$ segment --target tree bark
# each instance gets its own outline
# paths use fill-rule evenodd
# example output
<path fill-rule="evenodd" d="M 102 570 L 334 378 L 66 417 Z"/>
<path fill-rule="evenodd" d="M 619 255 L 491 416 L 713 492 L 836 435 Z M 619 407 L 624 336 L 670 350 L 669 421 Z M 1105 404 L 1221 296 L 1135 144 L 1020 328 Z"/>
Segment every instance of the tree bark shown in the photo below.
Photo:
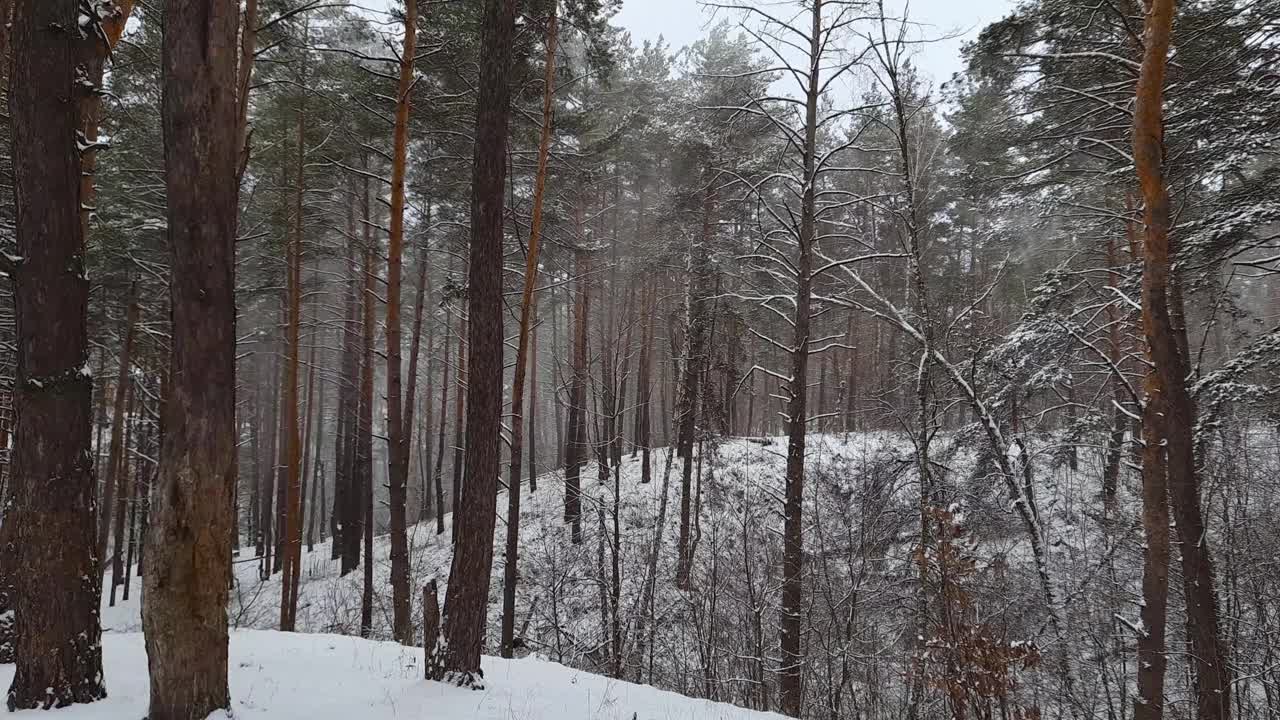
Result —
<path fill-rule="evenodd" d="M 467 314 L 465 309 L 459 314 L 458 325 L 457 353 L 458 369 L 456 373 L 456 388 L 454 410 L 454 436 L 450 501 L 452 510 L 451 541 L 456 543 L 459 528 L 457 521 L 461 514 L 462 480 L 466 439 L 464 434 L 465 424 L 465 392 L 468 384 L 467 363 Z"/>
<path fill-rule="evenodd" d="M 374 306 L 376 299 L 374 284 L 376 274 L 374 242 L 368 217 L 371 209 L 368 175 L 364 175 L 364 198 L 363 209 L 366 216 L 363 253 L 362 331 L 360 385 L 360 399 L 354 477 L 353 515 L 358 515 L 360 520 L 356 527 L 362 533 L 354 535 L 356 549 L 363 538 L 364 556 L 360 631 L 361 637 L 369 637 L 372 631 L 373 574 L 373 554 L 374 498 L 372 459 L 372 444 L 374 361 Z"/>
<path fill-rule="evenodd" d="M 341 557 L 341 574 L 346 575 L 358 567 L 360 554 L 360 518 L 363 512 L 356 477 L 356 453 L 360 396 L 360 380 L 361 358 L 357 328 L 362 319 L 363 286 L 355 254 L 356 237 L 355 206 L 361 197 L 352 182 L 350 189 L 351 201 L 348 207 L 348 232 L 350 239 L 347 249 L 348 276 L 345 320 L 342 331 L 343 342 L 342 379 L 339 392 L 339 429 L 335 446 L 334 549 Z"/>
<path fill-rule="evenodd" d="M 402 331 L 401 324 L 402 268 L 404 237 L 405 183 L 408 134 L 418 13 L 416 0 L 406 0 L 403 46 L 400 56 L 393 143 L 387 278 L 386 336 L 387 368 L 388 483 L 389 487 L 393 637 L 404 645 L 413 644 L 410 610 L 407 526 L 407 490 L 410 428 L 404 421 L 404 399 L 402 393 Z"/>
<path fill-rule="evenodd" d="M 566 427 L 564 520 L 571 524 L 571 539 L 574 544 L 581 543 L 581 470 L 585 462 L 587 449 L 586 427 L 587 333 L 589 307 L 589 283 L 590 261 L 587 249 L 575 249 L 576 296 L 574 300 L 573 327 L 573 361 L 568 413 Z M 578 208 L 576 212 L 580 221 L 582 209 Z"/>
<path fill-rule="evenodd" d="M 502 264 L 504 191 L 506 175 L 510 89 L 509 85 L 517 0 L 485 0 L 481 30 L 483 53 L 481 61 L 473 161 L 470 264 L 468 290 L 469 318 L 466 467 L 462 503 L 468 512 L 454 519 L 457 542 L 446 595 L 443 646 L 437 645 L 444 671 L 462 683 L 469 683 L 482 674 L 479 662 L 485 634 L 487 601 L 492 563 L 503 390 Z"/>
<path fill-rule="evenodd" d="M 134 416 L 134 406 L 136 394 L 130 382 L 127 401 L 127 411 L 125 415 L 126 431 L 123 442 L 125 453 L 121 458 L 116 479 L 117 486 L 114 511 L 114 534 L 111 558 L 111 585 L 109 593 L 109 606 L 114 607 L 116 599 L 116 588 L 122 583 L 122 576 L 127 574 L 123 566 L 123 558 L 125 535 L 125 522 L 127 502 L 126 488 L 129 476 L 127 450 L 130 445 L 135 425 L 132 420 Z M 104 508 L 104 513 L 110 511 L 110 508 Z"/>
<path fill-rule="evenodd" d="M 1216 585 L 1202 508 L 1194 442 L 1195 408 L 1187 385 L 1188 365 L 1173 317 L 1181 312 L 1170 290 L 1174 253 L 1169 236 L 1172 228 L 1170 200 L 1164 170 L 1164 142 L 1163 94 L 1166 66 L 1175 13 L 1175 0 L 1148 0 L 1146 12 L 1142 62 L 1137 85 L 1133 125 L 1133 147 L 1137 177 L 1142 191 L 1145 232 L 1143 248 L 1142 307 L 1144 333 L 1156 380 L 1148 386 L 1162 412 L 1168 492 L 1179 537 L 1198 718 L 1202 720 L 1221 720 L 1230 716 L 1231 673 L 1225 662 L 1228 654 L 1219 629 Z"/>
<path fill-rule="evenodd" d="M 83 196 L 80 156 L 76 148 L 86 90 L 78 80 L 84 51 L 77 27 L 78 3 L 74 0 L 17 0 L 12 28 L 12 68 L 9 98 L 15 190 L 19 267 L 9 269 L 14 281 L 17 350 L 16 411 L 12 483 L 5 521 L 16 553 L 12 575 L 16 667 L 8 697 L 9 709 L 60 707 L 103 699 L 99 612 L 101 575 L 95 551 L 96 487 L 90 444 L 92 429 L 92 377 L 88 369 L 87 303 L 90 286 L 85 272 L 85 230 L 80 213 Z"/>
<path fill-rule="evenodd" d="M 538 314 L 536 299 L 535 302 L 534 314 L 535 320 L 531 329 L 531 340 L 530 361 L 533 366 L 529 395 L 528 429 L 529 447 L 528 477 L 530 494 L 537 491 L 537 443 L 536 422 L 538 414 L 537 401 L 538 395 L 537 391 L 538 387 L 537 369 L 538 361 L 538 333 L 539 323 L 536 318 Z"/>
<path fill-rule="evenodd" d="M 310 444 L 310 439 L 313 435 L 315 439 L 310 458 L 311 473 L 304 471 L 304 478 L 310 477 L 310 487 L 308 492 L 304 492 L 304 502 L 310 495 L 305 538 L 308 552 L 313 552 L 318 521 L 317 504 L 323 504 L 326 491 L 323 475 L 323 462 L 321 458 L 321 452 L 324 434 L 325 388 L 324 376 L 320 376 L 315 393 L 318 398 L 314 412 L 312 411 L 313 387 L 317 382 L 316 347 L 317 341 L 316 332 L 313 331 L 308 363 L 309 369 L 307 398 L 308 420 L 305 446 Z M 321 542 L 323 542 L 323 530 L 321 527 Z M 319 319 L 314 313 L 312 318 Z M 319 513 L 319 517 L 323 517 L 323 513 Z"/>
<path fill-rule="evenodd" d="M 503 601 L 501 625 L 500 651 L 503 658 L 513 657 L 515 597 L 518 576 L 517 571 L 519 540 L 521 468 L 523 445 L 523 406 L 525 381 L 530 360 L 529 351 L 530 331 L 533 319 L 534 294 L 538 273 L 538 263 L 547 167 L 552 129 L 557 29 L 556 7 L 554 3 L 547 21 L 542 122 L 534 189 L 530 237 L 526 258 L 516 357 L 512 390 L 510 472 L 507 490 L 508 499 Z M 536 409 L 531 407 L 531 421 Z"/>
<path fill-rule="evenodd" d="M 129 372 L 134 333 L 138 312 L 137 281 L 131 283 L 121 341 L 121 347 L 115 392 L 109 456 L 107 464 L 107 479 L 103 496 L 103 508 L 100 516 L 97 552 L 100 560 L 105 560 L 111 523 L 111 509 L 114 497 L 123 495 L 123 468 L 125 464 L 123 454 L 126 450 L 123 443 L 126 398 L 128 394 Z"/>
<path fill-rule="evenodd" d="M 301 435 L 299 386 L 301 361 L 302 261 L 304 220 L 306 112 L 305 101 L 297 111 L 296 177 L 294 186 L 292 238 L 288 245 L 287 272 L 288 313 L 287 328 L 288 356 L 286 362 L 284 391 L 285 431 L 287 440 L 286 461 L 287 478 L 280 549 L 282 560 L 282 581 L 280 627 L 281 631 L 294 631 L 296 623 L 297 592 L 302 536 L 301 515 L 304 447 Z M 301 81 L 305 88 L 305 73 Z"/>
<path fill-rule="evenodd" d="M 689 273 L 686 301 L 686 327 L 681 385 L 678 398 L 677 453 L 682 459 L 682 472 L 676 584 L 679 588 L 688 589 L 693 555 L 693 544 L 691 540 L 694 448 L 700 416 L 702 388 L 708 356 L 708 330 L 711 320 L 707 305 L 709 266 L 712 249 L 716 201 L 714 187 L 709 183 L 704 190 L 701 241 L 690 246 L 687 265 Z"/>
<path fill-rule="evenodd" d="M 444 529 L 443 468 L 443 462 L 445 454 L 446 429 L 448 417 L 448 406 L 450 382 L 450 353 L 452 346 L 447 335 L 448 321 L 446 317 L 445 327 L 446 331 L 446 336 L 443 341 L 445 348 L 441 385 L 440 415 L 438 430 L 438 445 L 434 468 L 432 474 L 435 489 L 436 507 L 436 535 L 443 534 Z M 455 423 L 459 421 L 455 417 Z"/>
<path fill-rule="evenodd" d="M 234 155 L 225 151 L 236 142 L 236 101 L 234 93 L 237 49 L 238 3 L 233 0 L 168 0 L 163 43 L 163 120 L 170 252 L 172 343 L 154 521 L 150 524 L 144 582 L 143 621 L 151 677 L 149 720 L 197 720 L 230 706 L 227 678 L 227 601 L 237 437 L 235 422 L 235 321 L 234 272 L 238 190 Z"/>
<path fill-rule="evenodd" d="M 803 497 L 807 419 L 807 380 L 808 374 L 812 252 L 815 230 L 816 137 L 822 26 L 822 0 L 815 0 L 811 9 L 810 62 L 806 100 L 805 141 L 803 151 L 804 176 L 798 254 L 795 261 L 796 283 L 793 347 L 791 354 L 791 377 L 787 410 L 788 442 L 785 477 L 781 646 L 782 662 L 780 690 L 780 709 L 783 714 L 799 717 L 803 706 L 803 677 L 804 651 L 802 645 L 803 579 L 804 566 L 803 545 Z"/>
<path fill-rule="evenodd" d="M 102 575 L 95 554 L 95 479 L 90 444 L 92 429 L 92 376 L 87 372 L 88 350 L 87 322 L 88 280 L 84 271 L 84 229 L 79 211 L 84 196 L 77 142 L 86 90 L 76 81 L 83 49 L 76 27 L 78 6 L 75 0 L 18 0 L 13 21 L 13 60 L 9 89 L 19 266 L 12 269 L 18 347 L 12 487 L 5 519 L 15 552 L 12 572 L 16 668 L 8 699 L 9 709 L 61 707 L 103 698 L 99 608 Z"/>

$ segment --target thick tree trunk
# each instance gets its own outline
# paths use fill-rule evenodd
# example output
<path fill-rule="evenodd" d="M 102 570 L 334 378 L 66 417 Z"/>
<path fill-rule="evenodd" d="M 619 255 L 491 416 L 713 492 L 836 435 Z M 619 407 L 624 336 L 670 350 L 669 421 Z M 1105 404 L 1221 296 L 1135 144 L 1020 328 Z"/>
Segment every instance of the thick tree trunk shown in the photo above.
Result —
<path fill-rule="evenodd" d="M 89 285 L 85 270 L 85 234 L 81 219 L 81 161 L 76 142 L 86 91 L 77 75 L 84 50 L 77 28 L 78 3 L 74 0 L 17 0 L 12 28 L 12 71 L 9 97 L 20 266 L 8 269 L 15 282 L 14 296 L 17 333 L 16 421 L 10 506 L 5 518 L 16 553 L 12 575 L 16 667 L 8 697 L 9 709 L 47 708 L 94 701 L 103 696 L 99 611 L 101 575 L 95 552 L 95 479 L 90 444 L 92 429 L 92 378 L 88 368 L 87 306 Z"/>
<path fill-rule="evenodd" d="M 512 434 L 507 517 L 503 602 L 501 625 L 500 651 L 503 658 L 513 657 L 515 600 L 519 541 L 521 467 L 523 446 L 523 413 L 524 387 L 530 362 L 529 353 L 530 330 L 533 321 L 534 293 L 538 275 L 538 263 L 547 167 L 552 129 L 557 29 L 556 9 L 554 3 L 547 22 L 542 125 L 534 190 L 530 238 L 527 251 L 512 393 Z M 530 407 L 530 422 L 537 408 Z"/>
<path fill-rule="evenodd" d="M 468 289 L 469 318 L 466 467 L 462 502 L 467 512 L 454 518 L 457 541 L 446 595 L 443 644 L 436 647 L 444 671 L 465 684 L 481 675 L 480 656 L 484 644 L 487 602 L 492 561 L 503 391 L 503 264 L 503 217 L 510 101 L 509 73 L 511 68 L 517 0 L 485 0 L 481 30 L 483 53 L 481 60 L 473 162 L 470 263 Z"/>
<path fill-rule="evenodd" d="M 237 439 L 235 423 L 235 320 L 234 271 L 238 189 L 234 155 L 225 151 L 236 143 L 235 77 L 237 50 L 238 3 L 233 0 L 168 0 L 165 10 L 163 69 L 165 156 L 171 277 L 172 344 L 154 521 L 150 529 L 144 583 L 143 621 L 151 677 L 149 720 L 197 720 L 219 709 L 230 710 L 227 676 L 227 603 Z"/>
<path fill-rule="evenodd" d="M 1175 11 L 1175 0 L 1150 0 L 1147 4 L 1142 62 L 1137 86 L 1133 126 L 1133 147 L 1138 180 L 1142 190 L 1145 227 L 1142 301 L 1143 327 L 1156 380 L 1148 388 L 1159 397 L 1155 400 L 1162 408 L 1168 492 L 1180 541 L 1189 638 L 1194 669 L 1198 719 L 1221 720 L 1230 716 L 1231 675 L 1219 626 L 1216 585 L 1200 497 L 1198 469 L 1194 440 L 1195 408 L 1187 386 L 1188 365 L 1175 318 L 1181 311 L 1170 291 L 1173 260 L 1170 237 L 1172 226 L 1170 200 L 1163 166 L 1164 144 L 1163 94 L 1167 59 Z"/>

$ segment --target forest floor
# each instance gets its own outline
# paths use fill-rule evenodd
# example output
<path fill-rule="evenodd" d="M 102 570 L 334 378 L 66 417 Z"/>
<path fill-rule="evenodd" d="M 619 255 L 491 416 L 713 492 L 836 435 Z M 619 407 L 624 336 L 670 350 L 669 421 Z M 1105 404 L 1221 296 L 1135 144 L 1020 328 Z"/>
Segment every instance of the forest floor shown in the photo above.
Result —
<path fill-rule="evenodd" d="M 779 716 L 696 699 L 570 669 L 554 663 L 536 659 L 504 660 L 485 656 L 486 689 L 473 690 L 422 680 L 422 651 L 389 642 L 370 641 L 346 636 L 238 630 L 231 635 L 229 667 L 233 717 L 240 719 L 303 720 L 390 720 L 399 718 L 459 720 L 767 720 Z M 148 703 L 147 658 L 141 633 L 105 633 L 102 639 L 108 697 L 102 701 L 58 711 L 59 719 L 134 720 L 145 717 Z M 9 686 L 14 665 L 0 666 L 0 686 Z M 49 717 L 41 710 L 19 712 L 15 717 Z"/>
<path fill-rule="evenodd" d="M 786 438 L 726 438 L 701 447 L 702 500 L 692 502 L 694 563 L 690 590 L 678 589 L 674 582 L 680 522 L 681 459 L 670 464 L 662 529 L 658 531 L 668 450 L 652 452 L 652 482 L 641 483 L 641 459 L 626 452 L 616 475 L 601 483 L 595 462 L 582 467 L 582 542 L 574 545 L 563 517 L 564 479 L 561 470 L 540 474 L 536 493 L 522 488 L 520 579 L 516 616 L 517 654 L 581 669 L 582 673 L 551 665 L 571 677 L 586 678 L 585 672 L 611 674 L 612 620 L 617 617 L 627 680 L 639 679 L 682 694 L 707 696 L 758 706 L 749 673 L 771 665 L 775 642 L 769 629 L 759 640 L 746 640 L 753 612 L 769 623 L 775 615 Z M 813 523 L 806 549 L 839 594 L 879 577 L 910 594 L 918 499 L 911 445 L 900 433 L 868 432 L 811 435 L 806 455 L 810 485 L 805 512 Z M 420 674 L 421 652 L 332 637 L 359 635 L 363 568 L 342 576 L 329 542 L 319 542 L 303 555 L 296 626 L 303 633 L 332 634 L 315 641 L 347 648 L 345 657 L 364 656 L 405 683 Z M 958 494 L 970 498 L 964 508 L 984 555 L 1006 564 L 1021 578 L 1006 577 L 997 603 L 1011 612 L 1035 605 L 1034 577 L 1025 539 L 998 483 L 979 471 L 973 442 L 957 435 L 940 441 L 935 456 Z M 1100 453 L 1082 453 L 1079 472 L 1047 461 L 1053 442 L 1043 442 L 1040 484 L 1040 505 L 1063 577 L 1087 578 L 1096 575 L 1101 534 L 1084 516 L 1087 478 L 1100 472 Z M 262 579 L 250 545 L 237 557 L 229 617 L 233 629 L 273 630 L 279 626 L 280 575 Z M 442 606 L 451 563 L 451 515 L 444 516 L 444 532 L 437 535 L 434 517 L 409 527 L 414 639 L 421 639 L 421 587 L 435 577 Z M 120 647 L 140 647 L 139 578 L 133 577 L 130 598 L 110 605 L 105 581 L 102 615 L 108 657 Z M 380 533 L 374 540 L 373 639 L 390 639 L 389 537 Z M 496 648 L 501 611 L 507 495 L 499 494 L 489 613 L 489 648 Z M 735 650 L 721 685 L 708 688 L 700 653 L 708 639 Z M 905 622 L 892 597 L 859 611 L 874 626 Z M 658 544 L 652 613 L 641 610 L 656 538 Z M 615 512 L 620 589 L 612 600 Z M 531 691 L 522 686 L 497 690 L 511 703 Z M 505 674 L 525 665 L 486 660 Z M 401 697 L 388 685 L 364 697 Z M 410 693 L 400 704 L 417 702 L 426 696 Z M 463 717 L 540 717 L 518 714 Z M 416 479 L 411 479 L 410 502 L 414 503 Z"/>
<path fill-rule="evenodd" d="M 614 481 L 600 482 L 597 463 L 589 462 L 581 470 L 583 542 L 572 545 L 569 525 L 563 519 L 565 483 L 562 469 L 540 474 L 536 493 L 522 483 L 520 555 L 521 578 L 516 627 L 530 649 L 565 663 L 600 644 L 599 585 L 608 582 L 610 556 L 601 568 L 601 542 L 608 556 L 613 530 Z M 708 537 L 733 526 L 752 525 L 752 536 L 779 521 L 775 508 L 784 482 L 786 438 L 730 438 L 704 448 L 704 485 L 698 532 Z M 623 614 L 630 613 L 646 575 L 661 503 L 668 448 L 651 451 L 652 481 L 641 483 L 641 456 L 624 452 L 618 475 L 618 525 Z M 363 567 L 343 576 L 338 561 L 331 559 L 331 539 L 303 549 L 297 617 L 298 631 L 359 635 Z M 830 477 L 837 485 L 856 484 L 861 469 L 876 463 L 898 464 L 898 458 L 910 456 L 909 446 L 889 432 L 811 436 L 807 453 L 810 475 Z M 252 546 L 245 546 L 236 558 L 229 613 L 232 628 L 277 629 L 280 606 L 280 576 L 276 572 L 264 581 Z M 409 526 L 412 614 L 416 634 L 420 632 L 422 587 L 429 579 L 437 579 L 442 610 L 452 555 L 452 513 L 445 513 L 441 534 L 433 516 Z M 685 603 L 673 587 L 679 530 L 682 460 L 676 457 L 671 465 L 658 561 L 656 609 L 659 617 L 680 611 Z M 381 521 L 374 539 L 373 639 L 391 638 L 390 540 Z M 135 565 L 128 601 L 117 587 L 117 603 L 110 604 L 109 571 L 103 582 L 102 622 L 105 631 L 140 632 L 140 583 Z M 490 627 L 495 642 L 500 620 L 508 498 L 502 490 L 497 501 L 498 516 L 490 596 Z M 417 494 L 411 477 L 410 504 Z M 704 547 L 720 539 L 704 537 Z M 700 561 L 710 550 L 695 553 Z"/>

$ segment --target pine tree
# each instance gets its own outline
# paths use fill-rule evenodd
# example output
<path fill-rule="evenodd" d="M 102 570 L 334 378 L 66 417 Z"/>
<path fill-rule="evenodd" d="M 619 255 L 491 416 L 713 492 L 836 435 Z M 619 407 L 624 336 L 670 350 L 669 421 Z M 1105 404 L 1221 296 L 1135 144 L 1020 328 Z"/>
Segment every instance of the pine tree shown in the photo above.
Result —
<path fill-rule="evenodd" d="M 235 250 L 238 194 L 236 156 L 226 150 L 237 145 L 235 85 L 239 4 L 228 0 L 176 0 L 167 4 L 163 45 L 165 172 L 171 274 L 170 291 L 173 340 L 164 406 L 164 428 L 145 568 L 143 618 L 150 674 L 150 719 L 159 720 L 202 719 L 218 709 L 229 710 L 227 609 L 237 438 L 235 419 Z"/>

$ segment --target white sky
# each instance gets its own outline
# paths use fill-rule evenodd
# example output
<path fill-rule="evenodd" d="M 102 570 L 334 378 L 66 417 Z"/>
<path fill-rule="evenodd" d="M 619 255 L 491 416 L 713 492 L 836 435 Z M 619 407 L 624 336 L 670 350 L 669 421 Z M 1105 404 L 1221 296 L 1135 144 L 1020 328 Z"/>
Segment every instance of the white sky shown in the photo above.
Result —
<path fill-rule="evenodd" d="M 949 79 L 953 73 L 961 70 L 960 46 L 964 41 L 974 38 L 982 27 L 1008 13 L 1013 7 L 1013 0 L 910 0 L 906 15 L 917 27 L 918 39 L 941 39 L 920 45 L 914 60 L 919 68 L 933 78 L 935 87 Z M 655 40 L 661 35 L 674 50 L 686 46 L 705 34 L 709 24 L 724 18 L 734 23 L 737 18 L 721 12 L 716 18 L 696 0 L 624 0 L 621 10 L 612 23 L 630 31 L 636 46 L 646 40 Z M 904 0 L 889 0 L 886 4 L 896 12 L 903 8 Z"/>

